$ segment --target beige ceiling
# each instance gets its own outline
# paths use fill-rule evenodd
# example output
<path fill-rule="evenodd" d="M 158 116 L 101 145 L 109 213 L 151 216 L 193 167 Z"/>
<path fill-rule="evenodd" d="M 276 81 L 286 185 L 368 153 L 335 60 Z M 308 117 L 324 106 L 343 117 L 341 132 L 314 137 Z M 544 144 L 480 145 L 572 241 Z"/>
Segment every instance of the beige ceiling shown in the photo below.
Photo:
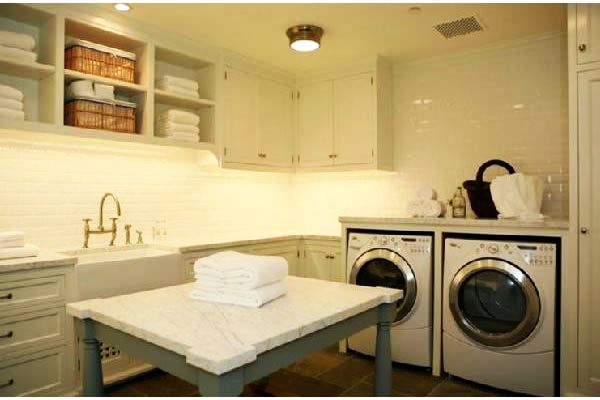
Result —
<path fill-rule="evenodd" d="M 566 29 L 566 10 L 564 5 L 558 4 L 420 4 L 421 12 L 417 14 L 408 13 L 408 9 L 416 4 L 132 4 L 131 17 L 159 27 L 233 51 L 293 72 L 334 65 L 377 54 L 396 58 L 402 61 L 408 61 L 486 45 L 505 40 L 509 40 Z M 312 53 L 304 54 L 295 52 L 289 49 L 285 32 L 288 27 L 300 23 L 317 24 L 325 30 L 321 49 Z M 431 28 L 434 24 L 476 14 L 487 29 L 483 32 L 446 40 Z"/>

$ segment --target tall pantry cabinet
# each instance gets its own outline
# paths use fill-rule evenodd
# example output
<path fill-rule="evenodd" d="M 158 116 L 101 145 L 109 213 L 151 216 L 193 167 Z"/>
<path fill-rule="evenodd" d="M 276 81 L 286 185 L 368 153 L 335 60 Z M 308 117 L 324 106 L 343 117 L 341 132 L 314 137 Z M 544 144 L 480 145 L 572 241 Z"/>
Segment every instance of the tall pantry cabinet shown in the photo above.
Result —
<path fill-rule="evenodd" d="M 570 4 L 569 9 L 569 61 L 571 146 L 577 151 L 571 151 L 571 167 L 576 170 L 571 172 L 576 190 L 572 190 L 572 218 L 578 222 L 572 237 L 577 239 L 577 256 L 578 262 L 576 336 L 569 341 L 576 340 L 578 345 L 570 347 L 576 354 L 576 391 L 587 394 L 600 395 L 600 245 L 600 133 L 600 63 L 600 5 L 593 4 Z"/>

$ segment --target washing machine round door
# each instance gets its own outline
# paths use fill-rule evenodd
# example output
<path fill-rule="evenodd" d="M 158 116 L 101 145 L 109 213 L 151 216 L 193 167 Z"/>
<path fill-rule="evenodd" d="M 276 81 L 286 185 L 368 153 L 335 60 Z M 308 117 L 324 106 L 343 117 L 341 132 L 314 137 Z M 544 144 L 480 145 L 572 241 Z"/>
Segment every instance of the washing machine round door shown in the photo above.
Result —
<path fill-rule="evenodd" d="M 538 292 L 534 284 L 524 271 L 509 262 L 496 259 L 479 259 L 465 265 L 455 275 L 450 285 L 449 292 L 449 302 L 451 311 L 455 321 L 466 335 L 480 344 L 493 347 L 503 347 L 515 345 L 526 339 L 533 331 L 538 323 L 540 315 L 540 300 Z"/>
<path fill-rule="evenodd" d="M 407 262 L 397 253 L 388 249 L 372 249 L 359 256 L 354 263 L 350 276 L 350 283 L 365 286 L 377 286 L 394 288 L 403 290 L 404 296 L 397 304 L 397 312 L 395 321 L 399 322 L 409 314 L 413 307 L 416 299 L 417 288 L 415 276 L 413 271 Z"/>

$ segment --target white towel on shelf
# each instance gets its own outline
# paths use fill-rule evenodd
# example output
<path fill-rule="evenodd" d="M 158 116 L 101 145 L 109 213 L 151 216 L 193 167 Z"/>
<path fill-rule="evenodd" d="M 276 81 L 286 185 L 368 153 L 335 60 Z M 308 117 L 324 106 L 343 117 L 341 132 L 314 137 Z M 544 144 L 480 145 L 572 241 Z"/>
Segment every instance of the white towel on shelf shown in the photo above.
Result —
<path fill-rule="evenodd" d="M 166 85 L 162 85 L 164 86 L 158 86 L 158 89 L 160 89 L 173 94 L 186 97 L 198 98 L 200 97 L 198 92 L 194 90 L 182 88 L 178 86 Z"/>
<path fill-rule="evenodd" d="M 437 194 L 435 190 L 432 187 L 428 186 L 420 186 L 416 191 L 416 199 L 425 200 L 436 200 L 437 198 Z"/>
<path fill-rule="evenodd" d="M 156 136 L 180 141 L 193 142 L 198 142 L 199 138 L 198 134 L 196 134 L 188 132 L 171 132 L 167 133 L 159 131 L 157 131 Z"/>
<path fill-rule="evenodd" d="M 100 99 L 113 100 L 115 99 L 114 88 L 114 86 L 94 82 L 93 86 L 93 90 L 96 97 Z"/>
<path fill-rule="evenodd" d="M 176 132 L 174 131 L 183 132 L 188 132 L 198 134 L 200 129 L 196 126 L 188 124 L 180 124 L 170 121 L 157 121 L 157 129 L 162 131 L 169 132 Z"/>
<path fill-rule="evenodd" d="M 67 89 L 67 98 L 69 99 L 75 97 L 89 97 L 94 98 L 96 97 L 93 85 L 93 81 L 89 80 L 78 80 L 70 83 Z"/>
<path fill-rule="evenodd" d="M 164 75 L 155 81 L 158 86 L 172 86 L 179 87 L 197 92 L 199 88 L 198 82 L 190 79 L 178 77 L 170 75 Z"/>
<path fill-rule="evenodd" d="M 161 122 L 165 121 L 169 121 L 182 124 L 187 124 L 197 126 L 200 121 L 200 117 L 197 115 L 191 112 L 175 109 L 170 109 L 162 112 L 159 116 L 158 121 Z"/>
<path fill-rule="evenodd" d="M 9 31 L 0 31 L 0 45 L 13 48 L 21 49 L 25 51 L 32 51 L 35 47 L 36 43 L 34 37 L 28 34 L 20 33 Z"/>
<path fill-rule="evenodd" d="M 13 109 L 11 110 L 22 111 L 23 109 L 23 102 L 18 100 L 2 98 L 0 96 L 0 108 Z"/>
<path fill-rule="evenodd" d="M 0 233 L 0 248 L 11 247 L 23 247 L 25 244 L 25 236 L 24 232 L 20 231 L 5 231 Z"/>
<path fill-rule="evenodd" d="M 422 208 L 422 216 L 425 217 L 433 218 L 442 216 L 445 212 L 445 207 L 442 202 L 435 200 L 432 199 L 423 201 Z"/>
<path fill-rule="evenodd" d="M 17 258 L 30 257 L 37 256 L 39 251 L 38 247 L 30 244 L 26 244 L 22 247 L 16 247 L 0 248 L 0 259 L 6 259 Z"/>
<path fill-rule="evenodd" d="M 19 101 L 23 101 L 24 96 L 22 91 L 11 86 L 0 84 L 0 98 L 11 99 Z"/>
<path fill-rule="evenodd" d="M 16 48 L 8 47 L 0 45 L 0 57 L 14 59 L 19 61 L 34 62 L 37 60 L 37 53 Z"/>
<path fill-rule="evenodd" d="M 189 295 L 192 299 L 218 303 L 238 305 L 257 308 L 262 306 L 262 305 L 282 296 L 286 294 L 287 288 L 284 281 L 278 281 L 273 283 L 253 289 L 240 290 L 236 289 L 211 289 L 195 287 Z"/>
<path fill-rule="evenodd" d="M 194 265 L 194 270 L 195 274 L 198 279 L 209 278 L 220 281 L 224 284 L 230 284 L 239 289 L 253 289 L 283 279 L 288 273 L 288 264 L 285 258 L 277 256 L 264 256 L 245 254 L 233 251 L 226 251 L 213 254 L 210 256 L 201 258 L 196 261 Z"/>
<path fill-rule="evenodd" d="M 0 118 L 4 119 L 23 120 L 25 119 L 25 115 L 23 111 L 20 111 L 12 109 L 4 108 L 0 108 Z"/>

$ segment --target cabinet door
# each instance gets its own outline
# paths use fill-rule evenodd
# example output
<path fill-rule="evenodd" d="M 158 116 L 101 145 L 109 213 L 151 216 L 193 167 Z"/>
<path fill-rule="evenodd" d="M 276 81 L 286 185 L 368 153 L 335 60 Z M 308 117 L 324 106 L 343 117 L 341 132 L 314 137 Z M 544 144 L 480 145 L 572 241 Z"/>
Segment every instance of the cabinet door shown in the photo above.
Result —
<path fill-rule="evenodd" d="M 596 4 L 577 4 L 577 41 L 578 63 L 582 64 L 596 61 L 600 61 L 600 5 Z"/>
<path fill-rule="evenodd" d="M 315 245 L 305 245 L 304 261 L 301 276 L 305 277 L 321 279 L 331 281 L 343 281 L 343 267 L 341 264 L 341 258 L 339 249 L 327 246 Z"/>
<path fill-rule="evenodd" d="M 258 86 L 258 121 L 259 143 L 259 155 L 264 165 L 289 167 L 292 165 L 293 145 L 293 113 L 292 88 L 270 80 L 264 79 L 260 79 Z"/>
<path fill-rule="evenodd" d="M 288 271 L 289 275 L 299 276 L 298 271 L 298 263 L 299 257 L 298 250 L 297 246 L 276 246 L 258 249 L 252 251 L 253 254 L 262 255 L 276 256 L 280 256 L 286 259 L 288 263 Z"/>
<path fill-rule="evenodd" d="M 255 77 L 249 74 L 229 68 L 226 73 L 225 90 L 225 149 L 224 160 L 227 162 L 251 164 L 255 164 L 259 163 L 258 150 L 257 121 L 257 81 Z"/>
<path fill-rule="evenodd" d="M 333 93 L 331 80 L 305 86 L 299 89 L 298 110 L 298 126 L 297 145 L 298 165 L 306 167 L 315 166 L 326 166 L 332 164 L 333 144 Z"/>
<path fill-rule="evenodd" d="M 334 144 L 335 164 L 343 165 L 354 164 L 371 164 L 374 156 L 374 141 L 377 136 L 375 114 L 375 88 L 373 84 L 373 76 L 370 72 L 340 79 L 334 81 Z"/>
<path fill-rule="evenodd" d="M 598 243 L 600 239 L 600 156 L 600 112 L 600 69 L 579 74 L 578 135 L 579 165 L 579 255 L 579 344 L 578 348 L 579 356 L 578 380 L 580 386 L 596 394 L 600 394 L 600 306 L 600 256 L 600 247 Z"/>

